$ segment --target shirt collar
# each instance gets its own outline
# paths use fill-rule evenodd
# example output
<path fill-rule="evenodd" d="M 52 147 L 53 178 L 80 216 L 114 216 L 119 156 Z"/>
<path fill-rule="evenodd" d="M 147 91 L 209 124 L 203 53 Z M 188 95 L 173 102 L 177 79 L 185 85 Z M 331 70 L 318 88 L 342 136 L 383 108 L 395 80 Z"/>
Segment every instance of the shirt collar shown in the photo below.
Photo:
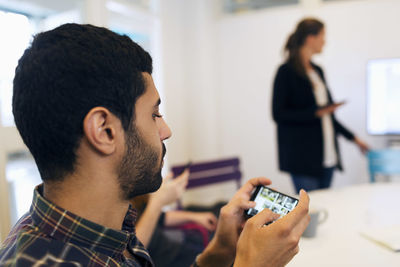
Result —
<path fill-rule="evenodd" d="M 31 208 L 30 212 L 34 225 L 38 227 L 43 233 L 55 239 L 74 244 L 81 247 L 85 247 L 91 250 L 108 255 L 112 257 L 116 256 L 120 256 L 127 247 L 129 242 L 136 238 L 135 233 L 134 223 L 136 219 L 136 212 L 131 208 L 129 208 L 122 226 L 122 230 L 116 230 L 108 228 L 85 219 L 74 214 L 50 202 L 42 196 L 43 189 L 43 185 L 39 185 L 35 189 Z"/>

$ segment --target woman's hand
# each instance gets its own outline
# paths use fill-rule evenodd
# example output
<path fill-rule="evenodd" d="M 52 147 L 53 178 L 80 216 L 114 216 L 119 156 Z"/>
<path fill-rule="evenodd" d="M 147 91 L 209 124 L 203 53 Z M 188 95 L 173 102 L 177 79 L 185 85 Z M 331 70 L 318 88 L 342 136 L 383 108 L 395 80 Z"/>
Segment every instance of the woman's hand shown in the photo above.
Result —
<path fill-rule="evenodd" d="M 354 141 L 358 146 L 363 154 L 366 154 L 370 149 L 367 143 L 364 142 L 357 137 L 356 138 L 355 136 Z"/>
<path fill-rule="evenodd" d="M 316 114 L 316 116 L 320 118 L 321 117 L 325 115 L 334 113 L 338 107 L 342 106 L 345 102 L 338 102 L 340 103 L 335 103 L 318 109 L 315 114 Z"/>

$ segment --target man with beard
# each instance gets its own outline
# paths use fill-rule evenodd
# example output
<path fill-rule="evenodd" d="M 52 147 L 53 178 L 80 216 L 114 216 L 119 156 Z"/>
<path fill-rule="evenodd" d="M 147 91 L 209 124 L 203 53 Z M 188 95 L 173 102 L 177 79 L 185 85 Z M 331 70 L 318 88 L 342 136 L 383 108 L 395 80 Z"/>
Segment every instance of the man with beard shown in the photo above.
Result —
<path fill-rule="evenodd" d="M 150 256 L 136 236 L 134 227 L 135 211 L 129 208 L 129 200 L 135 196 L 155 191 L 161 184 L 161 171 L 165 149 L 162 142 L 171 136 L 170 130 L 159 112 L 160 99 L 152 79 L 152 61 L 150 55 L 127 37 L 116 34 L 106 29 L 89 25 L 65 24 L 53 30 L 38 34 L 19 61 L 14 77 L 13 109 L 16 125 L 23 139 L 33 156 L 38 167 L 43 183 L 35 188 L 31 210 L 17 222 L 0 248 L 0 266 L 153 266 Z M 243 210 L 255 206 L 249 199 L 254 186 L 271 183 L 267 178 L 255 178 L 248 181 L 221 211 L 215 236 L 205 250 L 198 256 L 194 265 L 203 266 L 230 266 L 234 261 L 236 266 L 283 266 L 298 252 L 298 241 L 308 222 L 308 195 L 301 190 L 299 206 L 288 215 L 265 228 L 266 223 L 276 219 L 277 215 L 265 210 L 244 223 Z"/>

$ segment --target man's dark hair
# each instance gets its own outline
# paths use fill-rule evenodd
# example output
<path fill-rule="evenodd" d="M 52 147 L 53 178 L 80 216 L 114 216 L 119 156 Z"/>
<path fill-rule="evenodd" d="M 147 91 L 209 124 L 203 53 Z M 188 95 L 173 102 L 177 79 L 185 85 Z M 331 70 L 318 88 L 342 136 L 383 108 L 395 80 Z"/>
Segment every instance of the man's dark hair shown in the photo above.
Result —
<path fill-rule="evenodd" d="M 37 34 L 31 44 L 20 59 L 15 73 L 13 95 L 13 112 L 16 125 L 23 139 L 33 156 L 44 181 L 60 181 L 68 174 L 73 173 L 76 162 L 76 151 L 79 145 L 83 132 L 83 121 L 88 112 L 93 108 L 97 106 L 105 107 L 120 119 L 126 132 L 135 116 L 134 109 L 136 99 L 146 91 L 142 72 L 152 73 L 152 60 L 150 55 L 128 37 L 117 34 L 105 28 L 89 25 L 65 24 L 52 30 Z"/>

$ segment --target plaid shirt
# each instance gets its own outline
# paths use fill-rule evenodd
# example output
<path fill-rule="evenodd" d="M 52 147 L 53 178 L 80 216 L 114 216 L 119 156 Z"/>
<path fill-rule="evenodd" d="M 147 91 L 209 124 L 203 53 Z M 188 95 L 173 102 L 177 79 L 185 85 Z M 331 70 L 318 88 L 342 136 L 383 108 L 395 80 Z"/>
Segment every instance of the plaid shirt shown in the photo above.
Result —
<path fill-rule="evenodd" d="M 133 209 L 129 209 L 127 213 L 120 231 L 102 226 L 87 220 L 57 206 L 45 199 L 41 194 L 43 186 L 38 186 L 34 191 L 33 201 L 29 212 L 22 217 L 13 228 L 0 249 L 0 266 L 107 266 L 154 266 L 148 252 L 136 237 L 134 225 L 136 213 Z M 129 257 L 124 256 L 129 252 Z"/>

